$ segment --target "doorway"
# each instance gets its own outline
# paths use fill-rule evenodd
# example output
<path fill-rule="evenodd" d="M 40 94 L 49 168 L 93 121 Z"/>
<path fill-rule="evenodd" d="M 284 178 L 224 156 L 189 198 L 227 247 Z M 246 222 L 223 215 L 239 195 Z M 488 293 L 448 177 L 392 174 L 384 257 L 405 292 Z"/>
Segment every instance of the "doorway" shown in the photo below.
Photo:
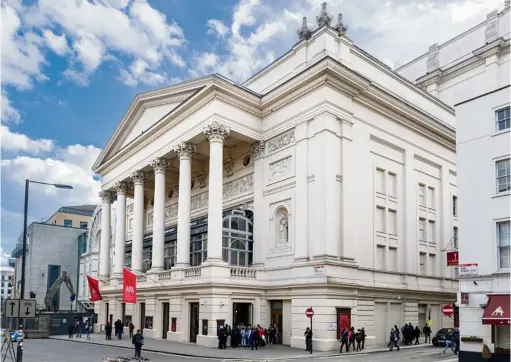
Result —
<path fill-rule="evenodd" d="M 277 344 L 282 344 L 282 339 L 283 317 L 283 301 L 281 300 L 277 300 L 275 301 L 271 301 L 271 314 L 270 323 L 277 326 Z"/>
<path fill-rule="evenodd" d="M 252 313 L 253 307 L 252 303 L 233 303 L 233 321 L 232 326 L 237 326 L 242 324 L 246 326 L 252 326 L 253 321 L 252 317 Z"/>
<path fill-rule="evenodd" d="M 190 332 L 189 339 L 191 343 L 196 343 L 197 341 L 197 336 L 199 333 L 199 303 L 190 303 Z"/>
<path fill-rule="evenodd" d="M 163 311 L 162 316 L 163 314 L 163 319 L 162 324 L 163 328 L 162 329 L 162 337 L 163 339 L 167 339 L 167 333 L 169 330 L 169 303 L 162 303 Z"/>
<path fill-rule="evenodd" d="M 145 303 L 140 303 L 140 329 L 143 335 L 144 325 L 145 327 L 145 318 L 146 320 L 145 313 Z"/>
<path fill-rule="evenodd" d="M 105 303 L 105 325 L 109 323 L 110 322 L 109 317 L 109 303 Z"/>

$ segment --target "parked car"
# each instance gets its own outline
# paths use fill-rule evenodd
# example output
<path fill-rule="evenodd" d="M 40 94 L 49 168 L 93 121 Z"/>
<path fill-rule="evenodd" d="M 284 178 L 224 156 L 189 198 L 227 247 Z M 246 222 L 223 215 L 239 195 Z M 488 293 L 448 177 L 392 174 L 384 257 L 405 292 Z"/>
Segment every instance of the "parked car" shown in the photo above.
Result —
<path fill-rule="evenodd" d="M 438 330 L 434 337 L 432 339 L 432 344 L 435 346 L 445 346 L 445 343 L 446 337 L 448 333 L 449 328 L 443 328 L 439 330 Z"/>

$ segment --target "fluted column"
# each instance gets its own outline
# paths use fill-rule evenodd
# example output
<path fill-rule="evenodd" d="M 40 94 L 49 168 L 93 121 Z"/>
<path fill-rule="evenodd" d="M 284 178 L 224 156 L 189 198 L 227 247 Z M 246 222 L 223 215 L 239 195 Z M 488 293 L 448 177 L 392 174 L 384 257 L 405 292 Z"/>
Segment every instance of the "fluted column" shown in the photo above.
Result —
<path fill-rule="evenodd" d="M 144 218 L 144 184 L 147 179 L 147 174 L 142 171 L 136 171 L 129 177 L 133 180 L 134 186 L 134 217 L 133 222 L 132 245 L 132 270 L 136 272 L 142 272 L 143 250 Z"/>
<path fill-rule="evenodd" d="M 101 220 L 101 231 L 100 254 L 100 258 L 99 273 L 100 279 L 105 279 L 109 277 L 110 271 L 110 255 L 111 233 L 111 203 L 112 195 L 110 191 L 104 190 L 98 194 L 102 201 Z"/>
<path fill-rule="evenodd" d="M 189 266 L 190 254 L 190 233 L 191 211 L 191 159 L 196 149 L 195 145 L 186 142 L 182 142 L 174 150 L 179 156 L 180 163 L 179 174 L 179 190 L 178 213 L 177 258 L 176 266 L 181 267 Z"/>
<path fill-rule="evenodd" d="M 125 253 L 126 229 L 126 203 L 127 183 L 122 181 L 115 184 L 115 188 L 117 196 L 117 206 L 116 229 L 115 252 L 114 275 L 121 276 L 123 269 Z"/>
<path fill-rule="evenodd" d="M 208 211 L 208 242 L 207 259 L 209 263 L 222 262 L 222 223 L 223 201 L 223 142 L 230 132 L 229 128 L 215 121 L 204 128 L 204 135 L 208 138 L 210 145 L 209 174 Z"/>
<path fill-rule="evenodd" d="M 159 272 L 164 270 L 164 245 L 165 223 L 165 199 L 166 195 L 165 184 L 165 173 L 169 165 L 167 159 L 161 158 L 157 158 L 151 163 L 151 167 L 154 169 L 155 177 L 154 205 L 153 214 L 153 231 L 152 254 L 152 261 L 151 272 Z"/>
<path fill-rule="evenodd" d="M 252 155 L 254 158 L 254 176 L 253 180 L 254 184 L 254 217 L 253 240 L 253 266 L 261 266 L 264 262 L 264 248 L 263 229 L 262 225 L 266 219 L 265 214 L 264 197 L 263 193 L 264 187 L 264 155 L 265 145 L 263 141 L 252 144 Z"/>

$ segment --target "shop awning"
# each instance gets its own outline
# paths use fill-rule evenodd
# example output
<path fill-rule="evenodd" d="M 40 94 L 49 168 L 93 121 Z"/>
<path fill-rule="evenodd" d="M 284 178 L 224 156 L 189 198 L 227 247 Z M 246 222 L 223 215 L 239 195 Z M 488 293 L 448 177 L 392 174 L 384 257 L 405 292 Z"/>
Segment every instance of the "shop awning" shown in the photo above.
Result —
<path fill-rule="evenodd" d="M 510 294 L 504 295 L 490 295 L 488 303 L 484 311 L 482 318 L 482 324 L 497 325 L 510 325 Z"/>

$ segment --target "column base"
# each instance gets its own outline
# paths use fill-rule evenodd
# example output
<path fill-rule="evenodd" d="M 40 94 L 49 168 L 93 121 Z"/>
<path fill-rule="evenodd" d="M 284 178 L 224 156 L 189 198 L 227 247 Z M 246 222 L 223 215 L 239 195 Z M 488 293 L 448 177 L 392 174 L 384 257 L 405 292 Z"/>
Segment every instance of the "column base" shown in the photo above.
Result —
<path fill-rule="evenodd" d="M 185 269 L 190 267 L 190 263 L 176 263 L 176 265 L 171 269 L 174 270 L 180 270 Z"/>
<path fill-rule="evenodd" d="M 164 270 L 164 268 L 163 267 L 160 267 L 156 268 L 151 268 L 147 273 L 147 275 L 153 274 L 157 274 L 163 272 Z"/>
<path fill-rule="evenodd" d="M 200 265 L 205 266 L 214 265 L 219 266 L 228 266 L 228 263 L 226 262 L 221 258 L 208 258 L 208 259 Z"/>

